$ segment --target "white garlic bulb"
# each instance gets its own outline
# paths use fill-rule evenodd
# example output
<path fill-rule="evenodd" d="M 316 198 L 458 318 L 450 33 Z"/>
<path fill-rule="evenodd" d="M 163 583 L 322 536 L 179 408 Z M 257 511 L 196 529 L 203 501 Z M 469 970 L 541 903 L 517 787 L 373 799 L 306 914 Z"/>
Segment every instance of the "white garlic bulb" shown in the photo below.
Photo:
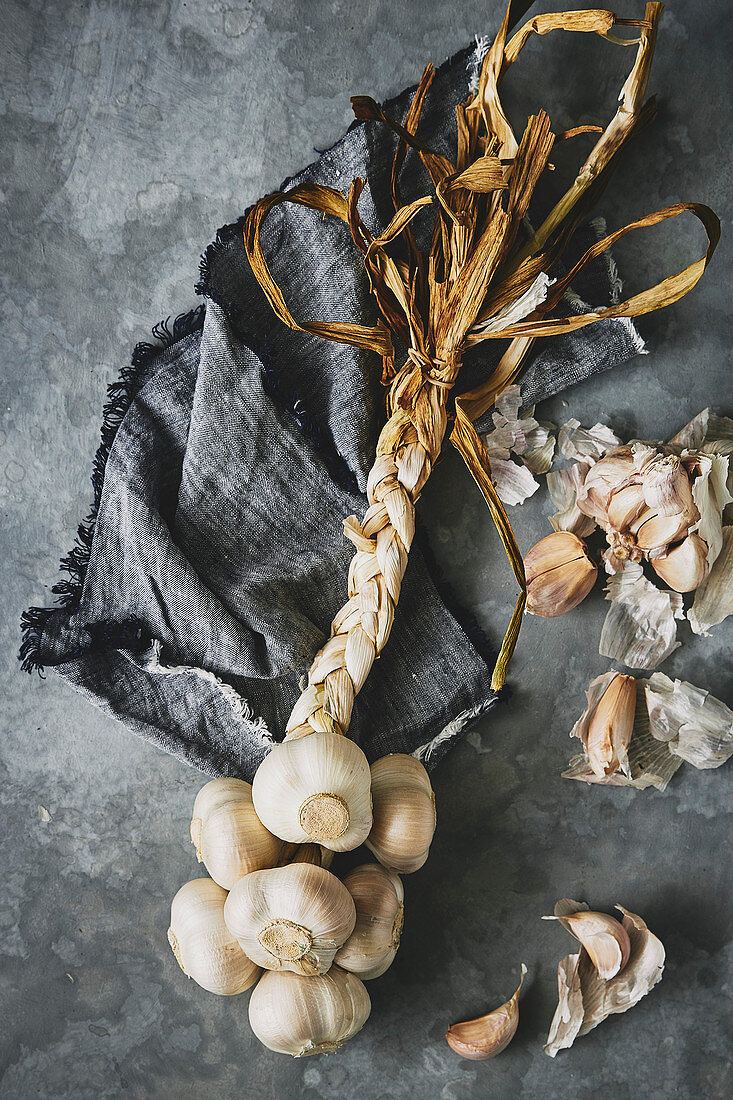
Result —
<path fill-rule="evenodd" d="M 362 981 L 379 977 L 388 969 L 394 959 L 399 946 L 404 917 L 404 890 L 400 878 L 377 862 L 358 866 L 344 878 L 343 884 L 352 896 L 356 907 L 356 924 L 352 933 L 336 954 L 335 960 L 340 967 L 357 975 Z"/>
<path fill-rule="evenodd" d="M 228 930 L 224 920 L 224 908 L 227 892 L 210 879 L 201 877 L 187 883 L 179 889 L 172 902 L 168 940 L 178 963 L 184 973 L 210 992 L 221 995 L 233 995 L 245 991 L 255 983 L 260 973 L 260 968 L 249 959 L 233 934 Z"/>
<path fill-rule="evenodd" d="M 293 843 L 317 842 L 334 851 L 348 851 L 363 843 L 372 825 L 369 765 L 361 749 L 347 737 L 332 733 L 322 732 L 283 742 L 275 746 L 260 764 L 253 782 L 254 805 L 259 818 L 270 831 L 283 840 Z"/>
<path fill-rule="evenodd" d="M 373 811 L 373 826 L 366 842 L 367 846 L 384 866 L 399 873 L 410 873 L 419 869 L 426 861 L 436 826 L 435 799 L 427 772 L 422 764 L 412 756 L 401 754 L 391 754 L 375 762 L 371 767 Z"/>
<path fill-rule="evenodd" d="M 253 872 L 241 879 L 228 896 L 224 910 L 225 922 L 249 958 L 267 970 L 286 970 L 309 976 L 325 973 L 330 968 L 337 950 L 347 940 L 354 928 L 356 917 L 354 901 L 346 886 L 327 870 L 307 863 L 296 863 L 284 867 Z"/>
<path fill-rule="evenodd" d="M 252 799 L 252 788 L 249 783 L 235 778 L 221 778 L 210 781 L 199 791 L 194 804 L 190 832 L 199 862 L 203 862 L 211 878 L 226 890 L 230 890 L 240 878 L 252 871 L 274 866 L 279 860 L 282 844 L 280 840 L 269 832 L 257 817 Z"/>
<path fill-rule="evenodd" d="M 363 983 L 352 974 L 334 966 L 326 974 L 308 978 L 288 971 L 266 971 L 253 992 L 249 1005 L 249 1018 L 252 1029 L 259 1040 L 271 1050 L 297 1057 L 335 1051 L 360 1030 L 368 1018 L 371 1010 L 370 998 Z"/>

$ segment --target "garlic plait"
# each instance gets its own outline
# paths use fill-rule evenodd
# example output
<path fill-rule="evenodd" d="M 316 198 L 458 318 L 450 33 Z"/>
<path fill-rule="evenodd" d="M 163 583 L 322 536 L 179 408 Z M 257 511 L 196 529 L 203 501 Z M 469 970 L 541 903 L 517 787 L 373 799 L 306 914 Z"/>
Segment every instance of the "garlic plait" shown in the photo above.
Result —
<path fill-rule="evenodd" d="M 235 778 L 221 778 L 210 781 L 199 791 L 194 804 L 190 833 L 199 862 L 203 862 L 211 878 L 223 888 L 229 890 L 248 872 L 276 865 L 280 857 L 282 842 L 264 827 L 256 814 L 252 798 L 252 788 L 249 783 Z"/>
<path fill-rule="evenodd" d="M 297 1057 L 335 1051 L 360 1030 L 368 1018 L 371 1010 L 371 1002 L 365 986 L 356 976 L 335 965 L 326 974 L 308 978 L 288 971 L 266 971 L 254 990 L 249 1003 L 249 1019 L 253 1032 L 262 1043 L 271 1050 Z"/>
<path fill-rule="evenodd" d="M 352 933 L 356 920 L 354 901 L 346 886 L 327 870 L 307 863 L 296 863 L 284 867 L 254 872 L 241 879 L 229 894 L 224 909 L 224 917 L 230 932 L 234 935 L 249 958 L 267 970 L 286 970 L 309 976 L 325 973 L 330 968 L 337 950 Z"/>
<path fill-rule="evenodd" d="M 427 859 L 436 826 L 435 800 L 427 771 L 417 759 L 405 754 L 391 754 L 376 761 L 371 767 L 373 812 L 373 825 L 365 844 L 384 866 L 398 873 L 411 873 L 421 868 Z"/>
<path fill-rule="evenodd" d="M 187 883 L 179 889 L 172 902 L 168 939 L 178 964 L 186 975 L 209 992 L 221 995 L 236 995 L 248 989 L 256 982 L 261 971 L 259 967 L 249 959 L 235 937 L 228 929 L 224 920 L 224 908 L 227 892 L 210 879 L 198 878 Z"/>
<path fill-rule="evenodd" d="M 364 753 L 351 739 L 338 734 L 322 732 L 285 741 L 275 746 L 260 764 L 253 781 L 253 799 L 257 815 L 270 832 L 290 843 L 318 843 L 334 851 L 349 851 L 363 843 L 370 831 L 372 820 L 369 765 Z"/>
<path fill-rule="evenodd" d="M 360 865 L 344 877 L 343 884 L 353 898 L 356 908 L 356 924 L 352 933 L 336 954 L 335 960 L 339 966 L 357 975 L 362 981 L 379 977 L 388 969 L 395 957 L 400 941 L 404 917 L 404 889 L 398 876 L 378 863 Z"/>

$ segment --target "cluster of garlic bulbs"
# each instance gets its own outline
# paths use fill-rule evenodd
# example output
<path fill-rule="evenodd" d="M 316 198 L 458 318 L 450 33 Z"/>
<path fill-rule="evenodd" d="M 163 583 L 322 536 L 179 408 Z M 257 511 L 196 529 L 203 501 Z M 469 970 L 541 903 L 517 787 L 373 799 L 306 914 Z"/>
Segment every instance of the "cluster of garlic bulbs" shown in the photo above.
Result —
<path fill-rule="evenodd" d="M 420 869 L 427 858 L 436 823 L 434 794 L 425 767 L 410 755 L 392 754 L 370 766 L 360 747 L 344 736 L 325 732 L 287 739 L 274 747 L 258 768 L 253 785 L 230 777 L 207 782 L 195 800 L 190 836 L 210 877 L 186 882 L 173 899 L 168 939 L 181 969 L 207 991 L 224 995 L 239 994 L 256 984 L 249 1005 L 250 1024 L 256 1036 L 271 1050 L 296 1056 L 334 1051 L 364 1026 L 372 1006 L 363 982 L 383 975 L 396 956 L 403 924 L 404 894 L 399 875 Z M 379 862 L 359 865 L 340 880 L 329 868 L 334 853 L 353 850 L 364 842 Z"/>

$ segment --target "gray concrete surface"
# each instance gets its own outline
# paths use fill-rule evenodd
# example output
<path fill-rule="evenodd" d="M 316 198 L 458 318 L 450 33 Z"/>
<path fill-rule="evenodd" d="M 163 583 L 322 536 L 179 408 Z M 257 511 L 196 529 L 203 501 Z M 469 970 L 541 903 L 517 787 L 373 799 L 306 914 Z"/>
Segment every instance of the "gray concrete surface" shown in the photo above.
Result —
<path fill-rule="evenodd" d="M 53 680 L 28 679 L 16 669 L 17 617 L 25 606 L 43 602 L 89 497 L 88 471 L 105 387 L 155 320 L 191 307 L 198 255 L 216 229 L 334 140 L 349 121 L 348 95 L 359 90 L 384 98 L 416 79 L 426 59 L 440 60 L 497 23 L 498 1 L 429 2 L 225 0 L 0 0 L 3 64 L 0 140 L 3 231 L 2 372 L 0 459 L 3 712 L 0 849 L 1 1095 L 5 1097 L 255 1097 L 596 1098 L 724 1097 L 733 1092 L 730 1052 L 730 768 L 704 774 L 685 767 L 665 794 L 584 788 L 559 778 L 587 681 L 607 666 L 595 651 L 604 609 L 600 588 L 577 612 L 552 624 L 528 620 L 512 668 L 513 700 L 472 732 L 435 775 L 440 822 L 430 862 L 407 883 L 407 928 L 397 964 L 370 988 L 374 1012 L 362 1034 L 334 1058 L 291 1061 L 261 1049 L 247 1027 L 247 997 L 217 1000 L 183 979 L 165 943 L 168 906 L 176 887 L 197 871 L 185 833 L 200 775 L 139 742 Z M 610 225 L 684 197 L 708 201 L 726 219 L 730 204 L 729 107 L 730 12 L 725 0 L 669 3 L 651 84 L 663 99 L 660 119 L 629 154 L 602 203 Z M 693 296 L 642 325 L 652 354 L 550 403 L 547 416 L 608 420 L 620 434 L 667 437 L 707 403 L 730 415 L 729 251 L 725 239 L 707 276 Z M 668 947 L 665 980 L 631 1014 L 611 1020 L 552 1062 L 541 1052 L 555 997 L 555 963 L 571 946 L 561 928 L 538 920 L 565 893 L 608 909 L 616 900 L 643 914 Z M 465 601 L 497 638 L 513 599 L 513 586 L 490 522 L 459 462 L 449 456 L 437 471 L 422 504 L 440 558 Z M 442 1042 L 447 1023 L 495 1006 L 513 990 L 521 960 L 529 966 L 517 1038 L 496 1063 L 463 1063 Z M 683 645 L 663 667 L 732 703 L 729 623 L 702 640 L 680 628 Z M 657 272 L 676 270 L 701 244 L 695 227 L 631 237 L 618 259 L 633 288 Z M 579 113 L 601 98 L 607 112 L 630 54 L 612 48 L 615 68 L 598 67 L 558 37 L 543 43 L 550 77 L 572 56 Z M 547 532 L 545 491 L 511 515 L 522 547 Z M 622 14 L 640 17 L 642 3 L 626 0 Z"/>

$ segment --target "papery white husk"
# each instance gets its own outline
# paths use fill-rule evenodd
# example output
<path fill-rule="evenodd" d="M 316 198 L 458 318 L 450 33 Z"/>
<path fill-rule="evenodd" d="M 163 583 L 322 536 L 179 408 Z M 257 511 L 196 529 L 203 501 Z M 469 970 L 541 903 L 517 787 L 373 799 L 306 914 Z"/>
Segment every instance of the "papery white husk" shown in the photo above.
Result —
<path fill-rule="evenodd" d="M 555 443 L 548 426 L 540 425 L 533 417 L 534 407 L 528 407 L 520 419 L 521 393 L 519 385 L 512 385 L 507 387 L 497 396 L 492 417 L 494 424 L 493 430 L 482 437 L 491 460 L 492 478 L 502 501 L 508 505 L 515 505 L 523 502 L 539 488 L 539 483 L 532 477 L 532 473 L 545 473 L 551 466 Z M 512 453 L 522 459 L 521 464 L 511 460 Z"/>
<path fill-rule="evenodd" d="M 722 543 L 721 550 L 713 565 L 710 574 L 696 591 L 693 604 L 687 615 L 692 630 L 695 634 L 707 636 L 711 627 L 717 625 L 733 612 L 733 527 L 728 526 L 722 529 Z"/>
<path fill-rule="evenodd" d="M 558 511 L 548 518 L 555 531 L 562 530 L 569 531 L 582 538 L 586 537 L 597 528 L 595 520 L 581 512 L 577 504 L 577 493 L 591 467 L 587 462 L 578 462 L 569 468 L 550 471 L 547 475 L 547 485 L 550 496 Z"/>
<path fill-rule="evenodd" d="M 608 450 L 620 446 L 621 441 L 610 428 L 605 425 L 598 423 L 589 429 L 584 429 L 578 420 L 571 418 L 560 429 L 558 436 L 558 449 L 563 456 L 572 460 L 583 460 L 590 459 L 593 463 L 606 454 Z"/>
<path fill-rule="evenodd" d="M 725 508 L 733 499 L 727 488 L 729 457 L 721 455 L 710 455 L 699 453 L 695 457 L 695 465 L 700 467 L 700 472 L 693 482 L 692 496 L 700 514 L 700 520 L 690 529 L 697 531 L 708 547 L 708 567 L 712 568 L 722 548 L 722 516 Z"/>
<path fill-rule="evenodd" d="M 614 978 L 607 980 L 600 978 L 587 952 L 583 947 L 578 954 L 565 956 L 558 965 L 558 981 L 559 1001 L 544 1050 L 552 1058 L 560 1050 L 570 1047 L 577 1037 L 585 1035 L 612 1014 L 623 1013 L 632 1007 L 661 980 L 665 959 L 665 951 L 661 941 L 651 933 L 640 917 L 618 905 L 617 909 L 623 914 L 622 924 L 628 933 L 631 944 L 631 954 L 624 968 Z M 587 905 L 573 902 L 581 909 L 588 909 Z"/>
<path fill-rule="evenodd" d="M 665 743 L 669 751 L 699 769 L 710 769 L 719 767 L 733 755 L 733 711 L 706 691 L 685 681 L 673 680 L 661 673 L 655 673 L 644 684 L 651 733 L 656 739 Z"/>
<path fill-rule="evenodd" d="M 626 560 L 607 583 L 606 598 L 611 604 L 602 628 L 599 650 L 600 654 L 633 668 L 655 669 L 680 645 L 676 640 L 676 620 L 683 617 L 683 600 L 679 593 L 659 589 L 643 576 L 642 565 Z"/>

